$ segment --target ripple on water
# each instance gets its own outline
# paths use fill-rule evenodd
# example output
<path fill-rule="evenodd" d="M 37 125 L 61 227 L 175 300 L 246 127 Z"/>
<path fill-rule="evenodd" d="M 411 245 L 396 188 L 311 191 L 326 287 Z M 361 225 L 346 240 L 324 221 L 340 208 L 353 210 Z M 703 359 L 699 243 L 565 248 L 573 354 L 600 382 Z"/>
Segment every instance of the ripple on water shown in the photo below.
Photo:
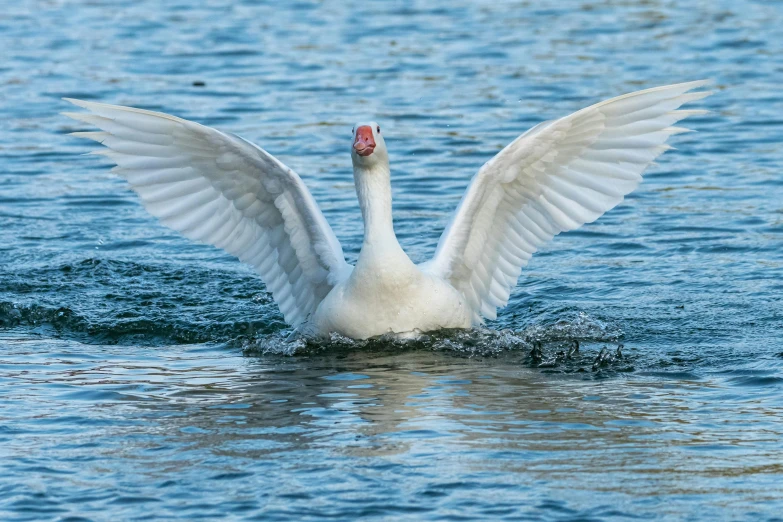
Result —
<path fill-rule="evenodd" d="M 606 520 L 644 519 L 775 520 L 783 509 L 783 469 L 780 462 L 783 361 L 783 250 L 781 78 L 783 13 L 770 1 L 654 2 L 483 2 L 369 3 L 149 2 L 6 2 L 1 25 L 0 187 L 0 520 L 209 519 Z M 556 238 L 531 259 L 508 306 L 485 328 L 428 334 L 417 340 L 295 340 L 254 272 L 213 248 L 187 241 L 158 224 L 100 159 L 79 156 L 92 146 L 66 135 L 86 128 L 62 117 L 65 96 L 162 110 L 243 135 L 273 153 L 302 176 L 342 243 L 349 261 L 355 262 L 363 231 L 345 144 L 354 120 L 378 119 L 390 146 L 397 231 L 403 246 L 418 263 L 430 257 L 442 229 L 477 168 L 527 128 L 621 92 L 704 77 L 714 79 L 715 95 L 698 103 L 711 114 L 687 122 L 697 133 L 678 135 L 636 192 L 596 222 Z"/>

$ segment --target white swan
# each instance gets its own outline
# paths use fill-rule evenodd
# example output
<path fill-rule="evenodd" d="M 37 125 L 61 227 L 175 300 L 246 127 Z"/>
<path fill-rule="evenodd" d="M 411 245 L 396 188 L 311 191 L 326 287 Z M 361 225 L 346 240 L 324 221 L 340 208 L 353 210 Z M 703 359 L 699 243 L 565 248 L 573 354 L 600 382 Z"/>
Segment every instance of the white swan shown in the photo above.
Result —
<path fill-rule="evenodd" d="M 560 119 L 539 124 L 512 142 L 478 170 L 440 240 L 432 260 L 416 266 L 400 247 L 393 230 L 389 159 L 380 127 L 373 122 L 356 125 L 351 152 L 356 189 L 364 222 L 364 241 L 355 268 L 345 261 L 341 246 L 300 177 L 266 151 L 237 136 L 170 115 L 121 106 L 67 99 L 91 113 L 64 113 L 71 118 L 99 127 L 101 132 L 77 132 L 73 135 L 98 141 L 109 149 L 96 152 L 110 158 L 150 213 L 189 238 L 221 248 L 256 268 L 290 325 L 309 336 L 334 332 L 353 338 L 367 338 L 383 334 L 411 335 L 442 328 L 467 328 L 495 318 L 497 308 L 505 306 L 523 268 L 536 250 L 555 235 L 591 222 L 622 201 L 641 182 L 644 169 L 665 150 L 667 137 L 686 130 L 672 126 L 680 119 L 707 111 L 677 110 L 683 103 L 704 98 L 710 92 L 688 92 L 707 83 L 698 81 L 644 90 L 607 100 Z"/>

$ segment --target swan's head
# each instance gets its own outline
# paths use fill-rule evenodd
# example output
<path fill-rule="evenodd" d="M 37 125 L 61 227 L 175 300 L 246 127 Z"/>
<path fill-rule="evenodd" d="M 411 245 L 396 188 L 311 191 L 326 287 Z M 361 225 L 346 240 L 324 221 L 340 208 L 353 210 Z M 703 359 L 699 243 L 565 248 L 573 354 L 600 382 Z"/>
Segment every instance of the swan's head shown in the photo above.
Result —
<path fill-rule="evenodd" d="M 388 162 L 388 156 L 386 146 L 382 135 L 380 126 L 375 122 L 367 122 L 365 123 L 357 123 L 353 129 L 353 136 L 351 153 L 353 164 L 364 168 L 368 168 L 380 162 Z"/>

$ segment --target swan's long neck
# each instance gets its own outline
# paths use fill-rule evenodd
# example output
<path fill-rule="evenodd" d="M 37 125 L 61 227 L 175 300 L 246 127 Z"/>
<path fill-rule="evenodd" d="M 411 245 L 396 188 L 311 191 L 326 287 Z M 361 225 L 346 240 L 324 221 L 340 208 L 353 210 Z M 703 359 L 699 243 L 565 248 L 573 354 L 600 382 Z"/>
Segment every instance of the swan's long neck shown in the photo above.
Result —
<path fill-rule="evenodd" d="M 368 246 L 381 244 L 398 243 L 393 228 L 390 176 L 389 166 L 378 163 L 369 168 L 355 167 L 354 172 L 355 185 L 364 223 L 364 245 Z"/>
<path fill-rule="evenodd" d="M 392 263 L 396 261 L 411 263 L 398 243 L 393 227 L 392 208 L 392 200 L 389 165 L 385 162 L 380 162 L 370 167 L 355 166 L 354 171 L 355 185 L 364 223 L 364 239 L 358 265 L 371 264 L 377 262 Z"/>

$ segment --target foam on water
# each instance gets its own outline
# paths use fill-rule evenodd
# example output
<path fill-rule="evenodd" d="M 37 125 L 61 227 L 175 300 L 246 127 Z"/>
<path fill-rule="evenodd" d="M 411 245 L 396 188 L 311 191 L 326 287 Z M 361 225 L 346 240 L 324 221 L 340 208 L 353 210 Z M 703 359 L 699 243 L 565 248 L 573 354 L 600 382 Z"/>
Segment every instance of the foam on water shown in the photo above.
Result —
<path fill-rule="evenodd" d="M 260 336 L 242 341 L 243 351 L 249 355 L 264 355 L 268 354 L 291 355 L 329 350 L 444 350 L 468 356 L 496 356 L 506 352 L 529 350 L 539 344 L 543 347 L 569 345 L 572 341 L 589 342 L 612 342 L 622 338 L 623 332 L 618 328 L 613 328 L 601 321 L 593 319 L 584 313 L 577 313 L 573 319 L 562 319 L 550 325 L 538 324 L 519 331 L 504 329 L 499 330 L 483 327 L 466 330 L 445 330 L 418 334 L 410 339 L 392 335 L 383 336 L 367 340 L 354 340 L 333 333 L 329 339 L 309 339 L 294 335 L 273 334 Z"/>

